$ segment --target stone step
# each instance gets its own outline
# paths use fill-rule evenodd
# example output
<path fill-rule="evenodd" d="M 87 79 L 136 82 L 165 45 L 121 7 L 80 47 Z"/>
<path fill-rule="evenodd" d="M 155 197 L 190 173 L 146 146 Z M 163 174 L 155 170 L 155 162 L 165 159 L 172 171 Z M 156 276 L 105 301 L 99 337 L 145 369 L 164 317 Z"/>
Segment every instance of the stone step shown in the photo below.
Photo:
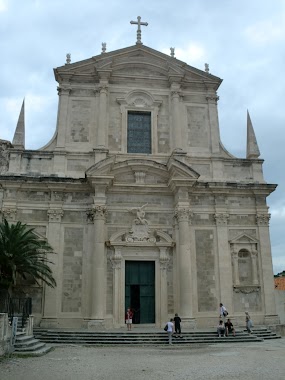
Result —
<path fill-rule="evenodd" d="M 26 335 L 24 332 L 17 332 L 16 335 L 16 339 L 14 347 L 15 349 L 14 354 L 17 355 L 41 356 L 50 351 L 52 347 L 51 346 L 47 346 L 45 342 L 42 342 L 35 338 L 33 335 L 31 336 Z"/>
<path fill-rule="evenodd" d="M 74 344 L 101 345 L 159 345 L 168 343 L 168 335 L 164 332 L 129 332 L 123 331 L 113 332 L 77 331 L 49 330 L 39 329 L 35 329 L 35 336 L 45 343 Z M 264 339 L 253 334 L 249 334 L 243 331 L 238 331 L 235 337 L 231 335 L 228 337 L 217 337 L 217 333 L 212 331 L 183 332 L 183 338 L 179 338 L 173 337 L 173 344 L 179 345 L 192 344 L 199 344 L 203 343 L 212 344 L 223 342 L 260 342 Z"/>

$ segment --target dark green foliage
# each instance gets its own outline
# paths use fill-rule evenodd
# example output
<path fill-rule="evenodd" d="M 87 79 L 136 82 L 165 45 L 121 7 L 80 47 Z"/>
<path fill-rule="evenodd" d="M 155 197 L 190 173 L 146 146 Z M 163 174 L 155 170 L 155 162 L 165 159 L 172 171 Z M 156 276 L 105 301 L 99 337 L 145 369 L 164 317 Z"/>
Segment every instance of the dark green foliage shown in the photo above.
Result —
<path fill-rule="evenodd" d="M 7 289 L 13 285 L 16 285 L 17 275 L 24 279 L 28 276 L 38 283 L 39 280 L 44 281 L 49 287 L 56 287 L 56 282 L 53 277 L 51 268 L 48 265 L 53 263 L 46 258 L 46 252 L 52 252 L 52 249 L 48 242 L 40 239 L 33 233 L 34 229 L 28 228 L 27 225 L 18 222 L 15 224 L 10 224 L 5 220 L 0 224 L 0 288 L 4 288 Z"/>

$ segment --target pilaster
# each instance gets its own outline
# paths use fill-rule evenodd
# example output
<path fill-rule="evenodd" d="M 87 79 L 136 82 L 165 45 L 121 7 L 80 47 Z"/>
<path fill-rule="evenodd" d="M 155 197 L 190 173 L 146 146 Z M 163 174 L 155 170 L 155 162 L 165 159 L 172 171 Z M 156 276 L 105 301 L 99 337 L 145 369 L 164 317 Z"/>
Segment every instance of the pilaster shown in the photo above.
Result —
<path fill-rule="evenodd" d="M 59 270 L 59 265 L 61 253 L 61 243 L 62 239 L 61 226 L 61 222 L 64 212 L 60 204 L 56 205 L 52 205 L 47 211 L 48 219 L 47 238 L 55 253 L 57 254 L 53 254 L 47 253 L 48 257 L 54 264 L 52 267 L 54 277 L 57 283 L 57 287 L 53 288 L 45 286 L 44 291 L 44 296 L 45 302 L 44 301 L 43 319 L 50 319 L 57 318 L 58 314 L 60 310 L 61 292 L 61 284 L 62 278 L 61 274 Z"/>
<path fill-rule="evenodd" d="M 212 153 L 219 153 L 220 149 L 220 139 L 219 124 L 218 117 L 217 102 L 220 98 L 215 94 L 217 93 L 210 93 L 205 97 L 208 102 L 209 122 L 210 126 L 211 142 L 211 147 Z"/>
<path fill-rule="evenodd" d="M 65 140 L 67 129 L 67 121 L 68 111 L 69 97 L 71 90 L 71 88 L 67 86 L 60 86 L 59 88 L 58 86 L 59 104 L 58 112 L 57 125 L 57 144 L 56 148 L 60 149 L 65 147 Z"/>
<path fill-rule="evenodd" d="M 258 228 L 259 240 L 260 244 L 261 266 L 262 270 L 263 284 L 265 314 L 265 318 L 267 317 L 276 316 L 276 308 L 274 294 L 274 276 L 272 264 L 271 246 L 270 241 L 269 226 L 270 214 L 261 212 L 256 214 L 256 221 Z"/>
<path fill-rule="evenodd" d="M 193 313 L 192 306 L 192 281 L 191 268 L 190 245 L 189 220 L 189 212 L 190 214 L 189 206 L 185 205 L 184 202 L 180 205 L 178 201 L 175 211 L 175 217 L 177 220 L 179 239 L 179 243 L 177 247 L 178 255 L 179 280 L 180 286 L 180 313 L 181 317 L 186 319 L 191 318 Z"/>
<path fill-rule="evenodd" d="M 227 306 L 228 310 L 233 310 L 232 297 L 232 286 L 233 282 L 232 273 L 231 257 L 229 248 L 228 229 L 227 222 L 228 224 L 229 214 L 225 212 L 216 212 L 215 216 L 217 235 L 218 254 L 220 291 L 220 301 Z"/>

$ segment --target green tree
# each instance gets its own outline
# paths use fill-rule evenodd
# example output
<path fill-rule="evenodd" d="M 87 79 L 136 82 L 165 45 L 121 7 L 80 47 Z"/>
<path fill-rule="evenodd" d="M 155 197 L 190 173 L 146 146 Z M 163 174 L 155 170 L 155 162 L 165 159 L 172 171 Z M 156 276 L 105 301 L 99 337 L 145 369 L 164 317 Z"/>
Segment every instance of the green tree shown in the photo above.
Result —
<path fill-rule="evenodd" d="M 47 259 L 46 252 L 52 252 L 52 248 L 47 241 L 40 239 L 33 233 L 34 229 L 28 228 L 26 224 L 19 222 L 15 224 L 9 224 L 5 218 L 1 224 L 0 222 L 0 288 L 4 289 L 8 289 L 15 285 L 18 276 L 19 276 L 26 280 L 28 276 L 38 283 L 41 280 L 51 287 L 55 287 L 56 283 L 49 265 L 51 261 Z"/>

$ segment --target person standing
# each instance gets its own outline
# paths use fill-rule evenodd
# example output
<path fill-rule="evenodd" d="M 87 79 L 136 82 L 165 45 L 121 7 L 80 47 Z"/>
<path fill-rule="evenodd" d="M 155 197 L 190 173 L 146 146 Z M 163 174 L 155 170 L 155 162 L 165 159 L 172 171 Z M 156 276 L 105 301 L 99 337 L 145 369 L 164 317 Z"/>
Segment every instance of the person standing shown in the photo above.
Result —
<path fill-rule="evenodd" d="M 182 338 L 181 331 L 181 319 L 176 312 L 174 319 L 175 335 L 176 337 L 180 336 L 178 337 Z"/>
<path fill-rule="evenodd" d="M 132 327 L 132 323 L 133 313 L 131 309 L 129 308 L 128 307 L 126 314 L 126 318 L 127 330 L 130 331 L 131 331 Z"/>
<path fill-rule="evenodd" d="M 248 312 L 245 312 L 246 318 L 246 329 L 249 334 L 253 333 L 252 332 L 252 329 L 253 323 Z"/>
<path fill-rule="evenodd" d="M 171 346 L 172 344 L 172 336 L 174 331 L 174 327 L 173 320 L 172 317 L 168 323 L 167 321 L 167 326 L 168 342 Z"/>
<path fill-rule="evenodd" d="M 224 322 L 226 317 L 227 317 L 228 313 L 228 312 L 225 306 L 221 303 L 220 302 L 219 316 Z"/>

